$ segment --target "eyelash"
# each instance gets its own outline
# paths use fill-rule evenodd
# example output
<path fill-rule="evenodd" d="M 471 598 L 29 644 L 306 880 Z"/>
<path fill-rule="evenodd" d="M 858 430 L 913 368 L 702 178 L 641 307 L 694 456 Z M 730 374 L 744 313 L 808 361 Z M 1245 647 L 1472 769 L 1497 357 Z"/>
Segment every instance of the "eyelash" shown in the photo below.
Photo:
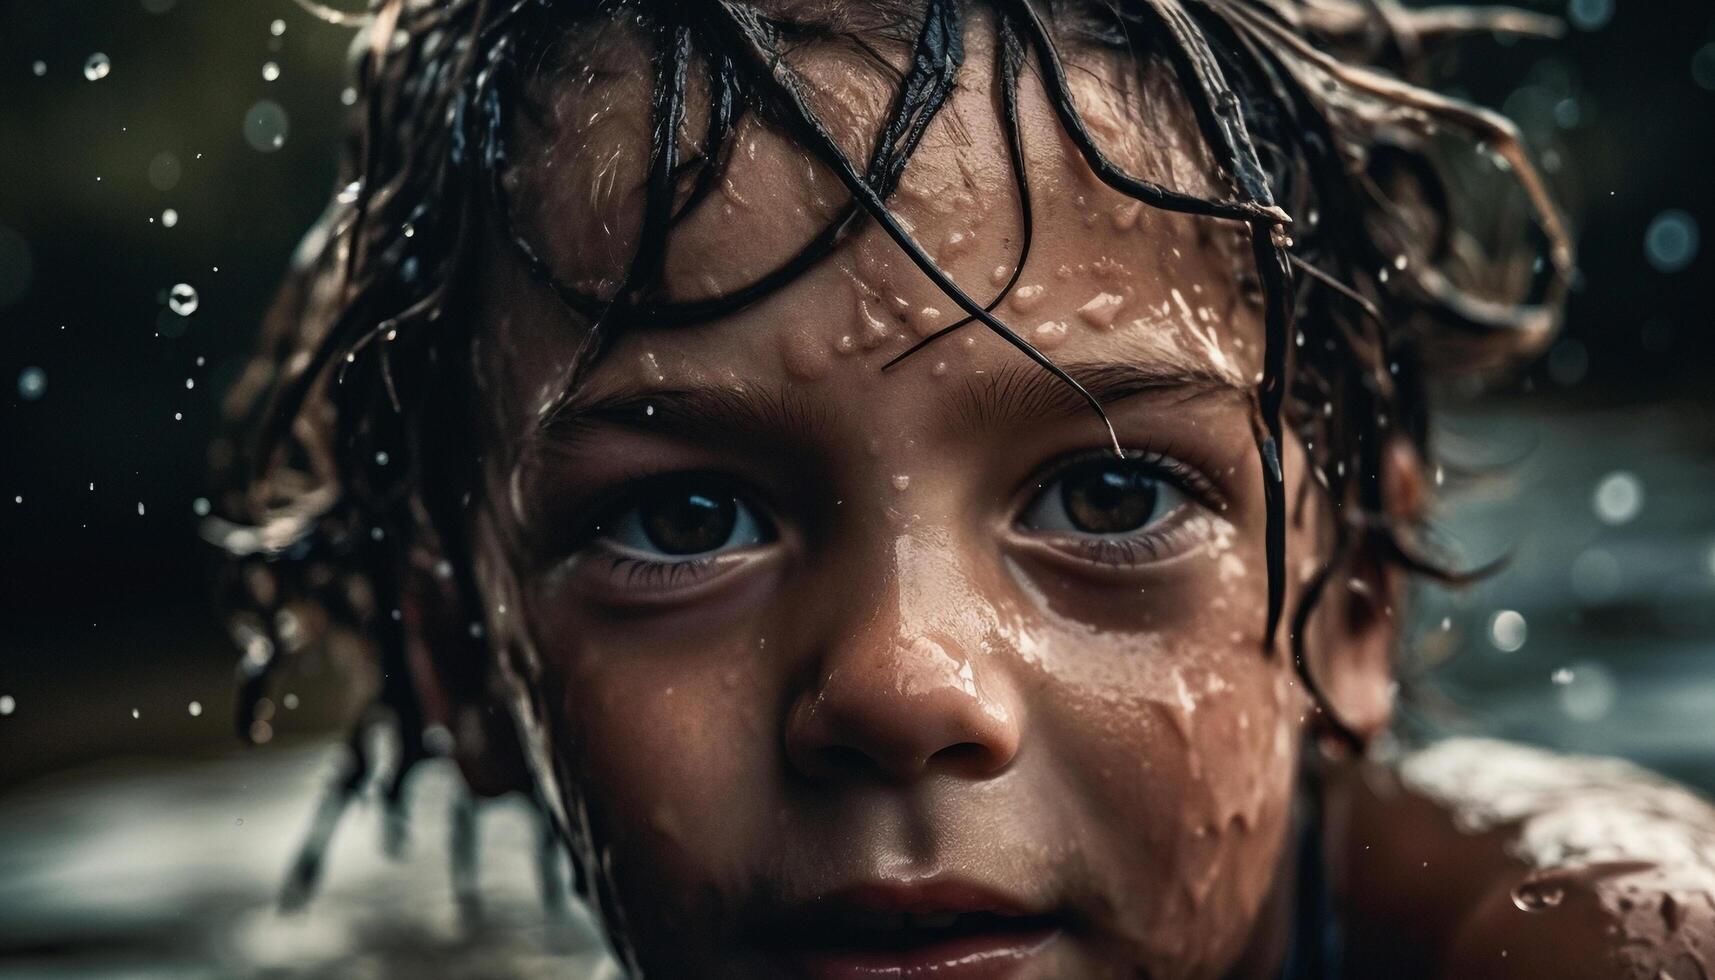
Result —
<path fill-rule="evenodd" d="M 1066 536 L 1060 541 L 1076 550 L 1081 559 L 1097 565 L 1116 568 L 1134 568 L 1159 559 L 1171 551 L 1175 538 L 1184 532 L 1184 521 L 1177 521 L 1164 529 L 1147 530 L 1125 538 Z M 1172 483 L 1198 503 L 1214 511 L 1225 510 L 1226 499 L 1198 465 L 1147 447 L 1126 451 L 1128 460 Z M 1054 483 L 1082 464 L 1111 458 L 1111 453 L 1104 448 L 1080 452 L 1056 461 L 1035 483 L 1037 494 L 1043 493 Z"/>
<path fill-rule="evenodd" d="M 715 557 L 662 561 L 608 551 L 589 555 L 602 535 L 603 528 L 616 520 L 650 484 L 660 480 L 693 478 L 701 475 L 731 486 L 736 481 L 717 474 L 641 472 L 618 481 L 615 488 L 581 509 L 599 516 L 583 523 L 566 553 L 582 553 L 606 563 L 606 573 L 626 589 L 664 590 L 692 581 L 711 570 Z M 1183 532 L 1183 521 L 1162 530 L 1150 530 L 1125 538 L 1067 537 L 1062 544 L 1075 550 L 1081 559 L 1096 565 L 1117 568 L 1134 568 L 1156 560 L 1171 551 L 1174 537 Z M 1170 481 L 1196 501 L 1214 510 L 1225 509 L 1225 498 L 1196 464 L 1146 446 L 1128 450 L 1128 459 Z M 1091 449 L 1058 459 L 1034 482 L 1038 494 L 1081 463 L 1109 458 L 1107 449 Z"/>
<path fill-rule="evenodd" d="M 609 572 L 617 577 L 623 573 L 625 587 L 643 587 L 655 589 L 670 588 L 681 583 L 687 576 L 693 577 L 706 571 L 715 563 L 713 558 L 701 558 L 664 562 L 627 555 L 610 554 L 602 556 L 609 564 Z"/>

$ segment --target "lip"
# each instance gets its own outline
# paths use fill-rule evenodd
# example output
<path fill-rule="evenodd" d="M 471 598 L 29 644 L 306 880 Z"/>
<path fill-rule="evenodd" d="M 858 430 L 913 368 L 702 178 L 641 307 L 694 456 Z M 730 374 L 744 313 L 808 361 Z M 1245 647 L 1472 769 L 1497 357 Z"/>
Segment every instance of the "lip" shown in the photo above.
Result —
<path fill-rule="evenodd" d="M 760 942 L 796 975 L 819 980 L 919 980 L 997 980 L 1017 974 L 1056 942 L 1066 925 L 1061 914 L 999 890 L 961 880 L 941 879 L 917 882 L 869 882 L 843 888 L 791 906 L 757 932 Z"/>

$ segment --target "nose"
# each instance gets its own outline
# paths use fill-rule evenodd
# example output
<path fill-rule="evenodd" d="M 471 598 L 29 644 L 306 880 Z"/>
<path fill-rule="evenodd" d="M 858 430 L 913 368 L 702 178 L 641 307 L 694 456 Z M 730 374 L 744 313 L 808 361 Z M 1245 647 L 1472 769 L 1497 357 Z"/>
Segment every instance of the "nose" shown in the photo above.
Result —
<path fill-rule="evenodd" d="M 825 645 L 812 678 L 796 696 L 787 716 L 785 737 L 788 758 L 797 772 L 816 781 L 864 778 L 906 783 L 937 772 L 978 780 L 1007 770 L 1018 753 L 1021 739 L 1020 707 L 998 643 L 986 642 L 994 617 L 982 615 L 974 589 L 950 587 L 947 554 L 931 556 L 937 575 L 914 574 L 912 569 L 897 569 L 866 620 L 843 629 L 839 637 Z"/>

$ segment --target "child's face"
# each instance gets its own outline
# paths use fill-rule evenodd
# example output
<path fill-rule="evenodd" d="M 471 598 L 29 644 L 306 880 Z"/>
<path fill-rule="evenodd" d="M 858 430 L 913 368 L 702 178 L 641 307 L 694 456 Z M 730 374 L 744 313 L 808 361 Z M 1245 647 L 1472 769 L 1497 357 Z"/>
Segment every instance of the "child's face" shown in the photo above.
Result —
<path fill-rule="evenodd" d="M 875 227 L 765 301 L 717 323 L 672 329 L 626 328 L 552 423 L 540 419 L 583 339 L 545 289 L 505 258 L 492 266 L 479 360 L 490 405 L 485 580 L 493 635 L 540 658 L 534 688 L 552 716 L 539 737 L 583 795 L 645 967 L 660 976 L 918 976 L 900 967 L 963 961 L 935 976 L 1200 975 L 1226 969 L 1248 941 L 1283 854 L 1306 702 L 1284 651 L 1264 653 L 1264 505 L 1249 394 L 1261 365 L 1260 313 L 1237 281 L 1245 260 L 1235 227 L 1153 211 L 1102 187 L 1073 155 L 1028 73 L 1021 112 L 1036 214 L 1033 251 L 1013 296 L 995 311 L 1101 397 L 1134 463 L 1115 462 L 1098 419 L 1044 372 L 975 324 L 883 374 L 881 364 L 958 313 Z M 1022 231 L 981 30 L 974 30 L 963 84 L 909 167 L 893 205 L 950 276 L 986 302 L 1014 263 Z M 627 252 L 646 80 L 602 95 L 608 116 L 588 126 L 590 95 L 570 84 L 556 107 L 566 128 L 540 138 L 513 191 L 522 224 L 568 281 L 595 281 Z M 678 298 L 731 288 L 775 266 L 824 221 L 838 188 L 776 133 L 749 125 L 740 132 L 727 182 L 675 236 L 667 283 Z M 1213 190 L 1188 120 L 1175 111 L 1096 104 L 1120 71 L 1091 61 L 1076 76 L 1097 132 L 1129 133 L 1124 163 L 1190 190 Z M 860 129 L 886 104 L 879 84 L 840 55 L 800 62 Z M 906 937 L 899 913 L 1002 912 Z M 1319 521 L 1313 510 L 1289 541 L 1295 585 Z M 1295 494 L 1303 457 L 1291 446 L 1288 493 Z"/>

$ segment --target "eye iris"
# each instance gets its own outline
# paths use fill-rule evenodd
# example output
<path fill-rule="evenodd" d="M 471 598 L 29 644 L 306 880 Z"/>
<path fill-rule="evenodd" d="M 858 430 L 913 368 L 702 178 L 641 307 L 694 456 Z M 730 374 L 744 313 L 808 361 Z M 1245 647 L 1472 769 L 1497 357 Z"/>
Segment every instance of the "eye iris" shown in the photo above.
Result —
<path fill-rule="evenodd" d="M 1086 469 L 1065 478 L 1062 485 L 1063 505 L 1074 526 L 1085 533 L 1106 534 L 1134 531 L 1144 525 L 1155 512 L 1158 494 L 1157 482 L 1134 469 L 1109 465 Z"/>
<path fill-rule="evenodd" d="M 692 491 L 678 491 L 660 494 L 642 506 L 640 514 L 643 528 L 652 545 L 669 554 L 695 554 L 713 550 L 724 544 L 731 538 L 737 519 L 736 504 L 732 498 L 712 496 Z"/>

